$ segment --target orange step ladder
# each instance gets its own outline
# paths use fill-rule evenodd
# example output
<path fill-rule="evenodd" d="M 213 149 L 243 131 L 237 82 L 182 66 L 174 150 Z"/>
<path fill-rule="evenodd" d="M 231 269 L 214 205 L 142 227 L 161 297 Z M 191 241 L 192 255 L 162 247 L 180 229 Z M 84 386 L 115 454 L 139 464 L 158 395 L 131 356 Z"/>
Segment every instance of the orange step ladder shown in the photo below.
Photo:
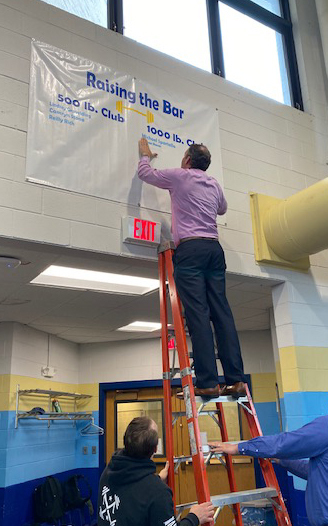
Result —
<path fill-rule="evenodd" d="M 233 510 L 236 526 L 243 526 L 240 504 L 266 498 L 272 504 L 278 526 L 292 526 L 271 462 L 266 459 L 259 459 L 259 464 L 267 487 L 258 489 L 238 492 L 235 479 L 231 455 L 221 455 L 211 452 L 204 458 L 198 420 L 198 416 L 207 414 L 215 420 L 220 428 L 222 441 L 228 441 L 228 437 L 223 408 L 224 402 L 236 402 L 241 407 L 245 414 L 252 438 L 263 435 L 248 387 L 246 383 L 246 396 L 236 400 L 227 396 L 211 399 L 195 397 L 191 369 L 180 300 L 176 288 L 173 275 L 173 246 L 171 242 L 167 242 L 159 247 L 160 314 L 161 326 L 164 401 L 165 415 L 166 449 L 167 459 L 170 465 L 168 477 L 168 484 L 172 490 L 175 500 L 174 466 L 178 467 L 181 462 L 192 461 L 197 497 L 199 504 L 211 500 L 216 509 L 214 519 L 214 523 L 225 505 L 229 505 Z M 173 427 L 176 420 L 182 413 L 172 413 L 171 394 L 171 382 L 175 371 L 171 371 L 168 344 L 167 280 L 173 320 L 176 346 L 178 354 L 181 380 L 186 410 L 183 414 L 187 419 L 191 456 L 174 458 L 173 441 Z M 212 457 L 217 457 L 227 470 L 231 494 L 213 496 L 210 495 L 206 466 Z M 174 499 L 175 508 L 181 513 L 184 509 L 189 508 L 196 503 L 188 503 L 176 506 Z M 206 411 L 206 404 L 216 402 L 216 411 Z"/>

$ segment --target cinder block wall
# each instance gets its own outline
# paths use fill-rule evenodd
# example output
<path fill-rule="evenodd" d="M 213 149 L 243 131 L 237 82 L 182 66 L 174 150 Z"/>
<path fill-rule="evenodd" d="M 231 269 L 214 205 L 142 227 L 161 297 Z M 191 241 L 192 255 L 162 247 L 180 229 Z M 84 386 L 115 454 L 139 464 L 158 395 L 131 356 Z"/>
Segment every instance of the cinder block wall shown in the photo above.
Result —
<path fill-rule="evenodd" d="M 38 39 L 112 67 L 142 77 L 145 81 L 185 93 L 191 99 L 205 101 L 219 109 L 224 185 L 229 205 L 226 227 L 220 227 L 220 238 L 225 250 L 229 272 L 279 279 L 284 283 L 274 290 L 274 312 L 278 351 L 275 355 L 276 369 L 285 410 L 285 425 L 290 428 L 296 423 L 296 417 L 302 416 L 299 423 L 313 417 L 313 400 L 317 400 L 321 412 L 326 410 L 324 395 L 328 377 L 328 370 L 320 366 L 327 353 L 327 319 L 320 315 L 327 307 L 328 280 L 327 275 L 328 260 L 327 251 L 312 257 L 310 274 L 304 274 L 258 266 L 255 262 L 248 195 L 250 191 L 263 193 L 280 198 L 285 198 L 328 175 L 327 154 L 328 123 L 326 77 L 315 3 L 290 0 L 299 68 L 306 112 L 301 112 L 274 102 L 215 76 L 189 66 L 37 0 L 0 0 L 0 236 L 34 241 L 114 254 L 124 253 L 120 238 L 120 220 L 127 207 L 112 202 L 36 185 L 25 181 L 25 168 L 30 46 L 31 38 Z M 143 210 L 143 216 L 168 221 L 168 215 Z M 13 359 L 7 348 L 0 361 L 6 368 Z M 3 401 L 11 396 L 4 378 L 0 384 L 5 391 Z M 1 480 L 7 467 L 3 455 L 0 466 Z M 310 367 L 314 362 L 308 359 L 315 352 L 317 368 Z M 1 437 L 6 424 L 6 417 L 1 419 Z M 259 378 L 256 389 L 263 394 L 263 386 Z M 301 303 L 307 304 L 305 310 L 298 308 Z M 6 498 L 0 489 L 0 500 Z M 286 403 L 293 398 L 298 403 Z M 29 362 L 25 368 L 33 367 Z"/>

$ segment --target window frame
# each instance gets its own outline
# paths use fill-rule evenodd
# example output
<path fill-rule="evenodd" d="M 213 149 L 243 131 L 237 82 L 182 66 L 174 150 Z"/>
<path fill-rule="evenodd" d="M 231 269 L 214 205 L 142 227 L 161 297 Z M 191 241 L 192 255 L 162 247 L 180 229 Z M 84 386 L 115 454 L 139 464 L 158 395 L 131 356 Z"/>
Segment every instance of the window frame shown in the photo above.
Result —
<path fill-rule="evenodd" d="M 134 402 L 138 403 L 161 402 L 162 424 L 162 437 L 163 453 L 155 453 L 153 456 L 154 458 L 159 459 L 166 458 L 166 442 L 165 423 L 164 400 L 164 398 L 135 399 L 131 399 L 119 400 L 115 400 L 114 405 L 114 434 L 115 432 L 114 438 L 115 450 L 119 449 L 118 448 L 118 435 L 117 437 L 118 429 L 118 404 L 134 403 Z"/>
<path fill-rule="evenodd" d="M 282 35 L 286 54 L 287 75 L 289 80 L 291 100 L 291 105 L 299 110 L 304 111 L 294 40 L 292 24 L 289 5 L 289 0 L 279 0 L 281 9 L 282 16 L 279 16 L 250 0 L 206 0 L 212 73 L 225 78 L 224 60 L 221 29 L 219 11 L 219 1 L 269 27 Z M 108 0 L 108 28 L 123 35 L 124 34 L 123 5 L 124 0 Z"/>
<path fill-rule="evenodd" d="M 107 0 L 108 14 L 108 28 L 123 35 L 124 28 L 123 23 L 123 0 Z"/>
<path fill-rule="evenodd" d="M 286 59 L 287 73 L 289 81 L 292 106 L 299 110 L 303 111 L 303 103 L 300 84 L 295 47 L 292 29 L 292 25 L 288 0 L 280 0 L 282 16 L 277 15 L 250 0 L 207 0 L 208 19 L 209 23 L 210 44 L 212 63 L 212 69 L 213 73 L 225 78 L 224 60 L 220 20 L 219 9 L 219 1 L 263 24 L 281 34 L 283 38 L 286 54 Z"/>

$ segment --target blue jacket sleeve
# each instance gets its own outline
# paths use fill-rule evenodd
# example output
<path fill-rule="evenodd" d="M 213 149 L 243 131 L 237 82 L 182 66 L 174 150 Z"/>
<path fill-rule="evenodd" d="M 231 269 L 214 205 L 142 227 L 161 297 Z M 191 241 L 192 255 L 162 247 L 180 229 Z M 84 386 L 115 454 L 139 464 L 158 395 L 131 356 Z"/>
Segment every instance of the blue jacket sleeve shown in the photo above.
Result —
<path fill-rule="evenodd" d="M 280 465 L 286 469 L 291 473 L 303 479 L 307 480 L 308 476 L 309 462 L 308 460 L 282 460 L 281 462 L 280 460 Z"/>
<path fill-rule="evenodd" d="M 240 454 L 252 456 L 258 458 L 299 459 L 316 457 L 328 449 L 328 416 L 324 416 L 316 419 L 297 430 L 269 436 L 256 438 L 239 444 L 238 449 Z"/>

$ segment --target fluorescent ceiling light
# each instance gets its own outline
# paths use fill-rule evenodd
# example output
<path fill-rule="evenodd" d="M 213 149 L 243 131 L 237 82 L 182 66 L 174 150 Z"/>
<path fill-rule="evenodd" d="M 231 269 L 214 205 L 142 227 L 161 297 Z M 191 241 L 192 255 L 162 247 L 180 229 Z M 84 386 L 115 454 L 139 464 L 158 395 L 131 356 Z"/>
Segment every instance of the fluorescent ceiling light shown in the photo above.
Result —
<path fill-rule="evenodd" d="M 61 288 L 80 289 L 122 294 L 141 295 L 159 288 L 159 280 L 132 276 L 87 270 L 52 265 L 29 283 L 36 285 L 48 286 Z"/>
<path fill-rule="evenodd" d="M 161 329 L 161 323 L 150 322 L 142 321 L 136 321 L 125 326 L 124 326 L 117 329 L 118 331 L 135 332 L 152 332 Z"/>

